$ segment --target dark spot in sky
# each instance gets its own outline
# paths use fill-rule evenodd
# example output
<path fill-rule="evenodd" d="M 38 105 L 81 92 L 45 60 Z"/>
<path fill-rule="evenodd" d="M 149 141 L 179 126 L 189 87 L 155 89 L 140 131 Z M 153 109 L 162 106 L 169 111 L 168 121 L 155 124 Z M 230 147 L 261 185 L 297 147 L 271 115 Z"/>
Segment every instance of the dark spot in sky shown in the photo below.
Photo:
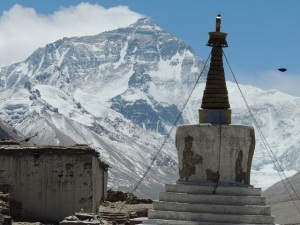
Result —
<path fill-rule="evenodd" d="M 282 72 L 284 72 L 288 69 L 284 68 L 279 68 L 278 70 Z"/>

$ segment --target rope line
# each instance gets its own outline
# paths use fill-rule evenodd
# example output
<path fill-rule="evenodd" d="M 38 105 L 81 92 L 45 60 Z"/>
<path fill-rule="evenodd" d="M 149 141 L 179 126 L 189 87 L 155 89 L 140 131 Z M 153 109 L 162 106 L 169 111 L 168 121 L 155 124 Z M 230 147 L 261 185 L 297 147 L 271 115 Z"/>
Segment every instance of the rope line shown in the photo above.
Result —
<path fill-rule="evenodd" d="M 129 196 L 130 196 L 135 192 L 146 176 L 152 167 L 158 156 L 161 151 L 169 138 L 174 129 L 184 110 L 196 87 L 199 82 L 200 79 L 203 74 L 203 72 L 206 67 L 208 61 L 211 55 L 211 52 L 207 59 L 191 91 L 189 94 L 187 99 L 183 105 L 178 115 L 169 132 L 168 133 L 159 149 L 157 151 L 148 167 L 141 178 L 133 189 L 130 193 Z M 124 203 L 121 206 L 119 210 L 120 213 L 123 209 L 126 203 L 127 198 Z"/>
<path fill-rule="evenodd" d="M 246 99 L 239 85 L 227 58 L 224 52 L 225 51 L 222 51 L 230 70 L 233 77 L 246 106 L 249 113 L 250 113 L 250 117 L 251 116 L 255 126 L 256 127 L 261 138 L 269 156 L 270 156 L 271 160 L 273 163 L 279 175 L 282 182 L 283 182 L 284 186 L 286 189 L 298 212 L 300 215 L 300 210 L 296 204 L 292 196 L 292 194 L 288 188 L 287 185 L 281 175 L 279 171 L 280 170 L 284 176 L 286 181 L 287 181 L 291 188 L 294 193 L 299 201 L 300 201 L 300 199 L 294 188 L 288 178 L 284 172 L 283 168 L 277 159 L 274 153 L 268 143 L 263 133 L 260 128 L 254 115 L 246 100 Z M 277 162 L 277 166 L 276 164 Z"/>

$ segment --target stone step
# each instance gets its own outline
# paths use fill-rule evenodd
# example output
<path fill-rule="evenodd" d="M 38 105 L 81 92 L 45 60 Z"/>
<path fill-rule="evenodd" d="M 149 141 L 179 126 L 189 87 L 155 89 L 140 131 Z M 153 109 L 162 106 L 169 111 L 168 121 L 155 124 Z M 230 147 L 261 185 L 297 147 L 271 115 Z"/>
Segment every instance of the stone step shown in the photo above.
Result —
<path fill-rule="evenodd" d="M 186 184 L 166 184 L 165 187 L 165 191 L 168 192 L 186 193 L 193 194 L 210 194 L 221 195 L 225 195 L 252 196 L 261 196 L 261 189 L 259 188 L 247 187 L 248 186 L 243 187 L 237 186 L 225 186 L 219 185 L 216 189 L 216 184 L 212 183 L 204 185 L 194 184 L 188 184 L 184 183 Z"/>
<path fill-rule="evenodd" d="M 161 192 L 159 195 L 159 200 L 162 201 L 168 202 L 189 203 L 207 204 L 226 205 L 266 205 L 266 197 L 258 196 L 236 196 L 220 195 L 188 194 L 184 193 L 166 192 Z"/>
<path fill-rule="evenodd" d="M 242 215 L 224 214 L 204 213 L 182 212 L 163 211 L 149 210 L 148 213 L 148 218 L 151 219 L 175 220 L 189 221 L 206 222 L 219 222 L 232 223 L 234 224 L 239 223 L 266 224 L 270 224 L 274 223 L 274 217 L 270 216 L 260 215 Z"/>
<path fill-rule="evenodd" d="M 143 220 L 143 224 L 154 225 L 233 225 L 233 224 L 232 223 L 218 222 L 194 222 L 190 221 L 172 220 L 167 220 L 153 219 Z M 269 225 L 274 225 L 274 223 L 265 223 L 261 224 L 247 223 L 235 223 L 234 225 Z"/>
<path fill-rule="evenodd" d="M 271 206 L 251 205 L 238 206 L 234 205 L 226 205 L 204 204 L 194 204 L 184 203 L 170 202 L 158 201 L 154 201 L 153 204 L 153 210 L 166 211 L 188 212 L 207 213 L 215 213 L 226 214 L 249 215 L 270 215 L 271 211 Z"/>

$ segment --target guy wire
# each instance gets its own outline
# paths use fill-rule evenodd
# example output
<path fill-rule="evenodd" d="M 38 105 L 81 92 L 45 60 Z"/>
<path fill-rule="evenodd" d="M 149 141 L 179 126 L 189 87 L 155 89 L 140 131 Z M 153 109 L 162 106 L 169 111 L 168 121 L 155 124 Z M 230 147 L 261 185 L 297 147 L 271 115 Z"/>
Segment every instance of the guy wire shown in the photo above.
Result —
<path fill-rule="evenodd" d="M 267 141 L 259 126 L 255 117 L 252 112 L 240 87 L 234 74 L 227 58 L 223 50 L 222 51 L 224 56 L 231 72 L 239 90 L 244 101 L 248 111 L 253 121 L 256 128 L 257 128 L 258 132 L 269 155 L 278 173 L 281 180 L 296 208 L 300 216 L 300 210 L 297 205 L 292 196 L 292 193 L 290 192 L 279 171 L 280 170 L 284 176 L 286 181 L 287 181 L 295 195 L 298 200 L 300 200 L 300 199 L 294 188 L 290 182 L 283 169 L 272 150 Z"/>
<path fill-rule="evenodd" d="M 158 156 L 161 151 L 169 138 L 172 132 L 181 116 L 183 112 L 195 89 L 200 80 L 200 79 L 203 74 L 204 70 L 211 55 L 211 53 L 210 53 L 199 75 L 190 93 L 189 94 L 187 99 L 183 105 L 180 112 L 179 113 L 169 132 L 168 133 L 159 149 L 158 149 L 151 162 L 150 165 L 149 165 L 141 178 L 127 197 L 127 198 L 118 211 L 119 212 L 121 212 L 123 209 L 125 205 L 128 198 L 135 192 L 146 176 L 152 167 Z"/>

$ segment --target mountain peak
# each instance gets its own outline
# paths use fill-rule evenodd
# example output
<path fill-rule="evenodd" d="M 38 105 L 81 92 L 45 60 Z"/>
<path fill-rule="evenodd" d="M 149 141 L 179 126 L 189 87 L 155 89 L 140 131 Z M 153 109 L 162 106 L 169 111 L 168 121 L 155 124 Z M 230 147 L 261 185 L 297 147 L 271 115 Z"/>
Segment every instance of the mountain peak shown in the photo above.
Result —
<path fill-rule="evenodd" d="M 143 17 L 143 18 L 138 19 L 135 23 L 131 25 L 131 27 L 140 28 L 150 30 L 162 30 L 153 20 L 147 17 Z"/>

